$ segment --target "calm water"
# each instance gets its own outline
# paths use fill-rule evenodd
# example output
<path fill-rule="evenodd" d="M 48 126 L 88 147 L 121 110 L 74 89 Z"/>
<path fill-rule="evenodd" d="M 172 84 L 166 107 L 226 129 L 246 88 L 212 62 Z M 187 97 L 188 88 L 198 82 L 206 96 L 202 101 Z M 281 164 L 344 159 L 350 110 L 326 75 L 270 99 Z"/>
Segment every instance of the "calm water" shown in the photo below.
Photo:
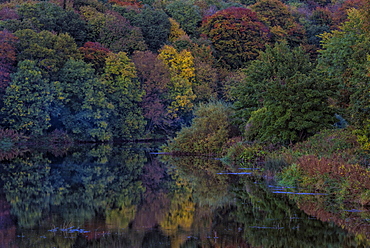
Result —
<path fill-rule="evenodd" d="M 175 158 L 151 153 L 156 150 L 147 144 L 117 146 L 103 145 L 54 150 L 53 152 L 30 151 L 1 162 L 0 227 L 0 247 L 64 247 L 128 247 L 159 248 L 222 247 L 229 248 L 236 247 L 370 247 L 370 213 L 369 209 L 332 203 L 328 195 L 303 194 L 292 189 L 285 189 L 276 187 L 256 176 L 256 170 L 245 168 L 230 168 L 218 160 L 190 157 Z"/>

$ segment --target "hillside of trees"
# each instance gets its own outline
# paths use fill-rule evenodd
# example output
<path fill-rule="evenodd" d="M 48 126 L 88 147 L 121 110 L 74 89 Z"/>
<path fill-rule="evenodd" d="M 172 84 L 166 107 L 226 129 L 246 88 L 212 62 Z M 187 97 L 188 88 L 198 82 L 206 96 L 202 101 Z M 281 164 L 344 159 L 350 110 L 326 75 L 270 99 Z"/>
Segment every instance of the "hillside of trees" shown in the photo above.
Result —
<path fill-rule="evenodd" d="M 183 127 L 180 139 L 189 141 L 193 146 L 206 147 L 209 140 L 207 153 L 215 152 L 233 137 L 242 136 L 247 139 L 288 143 L 302 141 L 322 130 L 351 125 L 364 148 L 370 149 L 370 0 L 364 0 L 125 0 L 61 0 L 39 1 L 0 0 L 0 127 L 4 135 L 14 139 L 18 135 L 41 137 L 59 131 L 77 141 L 96 142 L 118 140 L 131 140 L 172 136 Z"/>

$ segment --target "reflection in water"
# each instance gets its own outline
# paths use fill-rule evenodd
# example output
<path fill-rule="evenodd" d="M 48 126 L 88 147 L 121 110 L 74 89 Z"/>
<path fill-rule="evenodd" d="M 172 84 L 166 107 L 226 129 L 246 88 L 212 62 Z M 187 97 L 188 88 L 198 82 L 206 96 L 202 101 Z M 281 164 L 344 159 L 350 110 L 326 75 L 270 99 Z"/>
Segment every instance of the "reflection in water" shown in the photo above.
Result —
<path fill-rule="evenodd" d="M 192 157 L 171 157 L 163 156 L 160 161 L 157 156 L 148 152 L 149 148 L 141 144 L 115 146 L 105 145 L 76 147 L 69 150 L 65 156 L 56 157 L 46 152 L 34 152 L 0 163 L 2 193 L 0 197 L 0 247 L 7 247 L 157 247 L 181 248 L 200 247 L 338 247 L 366 247 L 370 245 L 367 237 L 369 222 L 368 211 L 340 211 L 345 220 L 340 221 L 340 214 L 328 216 L 324 210 L 316 211 L 324 205 L 315 205 L 306 197 L 313 197 L 317 203 L 325 196 L 309 195 L 276 194 L 249 170 L 232 170 L 218 160 Z M 360 233 L 355 227 L 359 222 L 362 226 Z M 345 230 L 347 223 L 354 228 L 348 228 L 350 233 Z M 354 219 L 350 214 L 357 214 Z M 320 220 L 311 217 L 316 215 Z"/>

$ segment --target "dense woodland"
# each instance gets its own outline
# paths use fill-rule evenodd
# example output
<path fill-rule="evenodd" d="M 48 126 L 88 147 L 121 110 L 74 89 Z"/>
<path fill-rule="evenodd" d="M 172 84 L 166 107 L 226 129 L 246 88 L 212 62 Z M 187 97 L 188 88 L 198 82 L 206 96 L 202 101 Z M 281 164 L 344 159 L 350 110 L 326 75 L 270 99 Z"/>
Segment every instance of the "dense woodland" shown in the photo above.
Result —
<path fill-rule="evenodd" d="M 202 147 L 201 152 L 215 153 L 233 137 L 242 136 L 246 139 L 287 143 L 302 141 L 322 130 L 350 125 L 365 148 L 369 148 L 370 126 L 370 1 L 366 0 L 166 0 L 62 0 L 40 1 L 1 0 L 0 5 L 0 124 L 2 134 L 13 138 L 20 134 L 31 137 L 39 137 L 58 132 L 80 141 L 94 141 L 130 140 L 172 136 L 182 128 L 177 138 L 188 146 L 176 148 L 192 151 Z"/>

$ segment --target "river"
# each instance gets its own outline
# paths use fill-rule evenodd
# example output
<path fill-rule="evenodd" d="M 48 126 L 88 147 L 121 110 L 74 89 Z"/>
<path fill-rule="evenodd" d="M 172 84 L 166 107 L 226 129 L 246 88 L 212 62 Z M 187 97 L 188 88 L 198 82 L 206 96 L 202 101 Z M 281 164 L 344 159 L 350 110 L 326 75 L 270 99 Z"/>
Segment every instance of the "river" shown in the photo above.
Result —
<path fill-rule="evenodd" d="M 47 150 L 27 150 L 3 157 L 1 164 L 0 225 L 0 247 L 6 248 L 57 247 L 64 248 L 95 247 L 162 248 L 221 247 L 226 248 L 279 247 L 370 247 L 370 209 L 359 206 L 351 206 L 331 202 L 331 196 L 275 186 L 274 181 L 263 178 L 256 168 L 237 167 L 224 164 L 219 159 L 196 157 L 173 157 L 156 153 L 158 145 L 133 143 L 113 146 L 109 144 L 80 146 Z"/>

